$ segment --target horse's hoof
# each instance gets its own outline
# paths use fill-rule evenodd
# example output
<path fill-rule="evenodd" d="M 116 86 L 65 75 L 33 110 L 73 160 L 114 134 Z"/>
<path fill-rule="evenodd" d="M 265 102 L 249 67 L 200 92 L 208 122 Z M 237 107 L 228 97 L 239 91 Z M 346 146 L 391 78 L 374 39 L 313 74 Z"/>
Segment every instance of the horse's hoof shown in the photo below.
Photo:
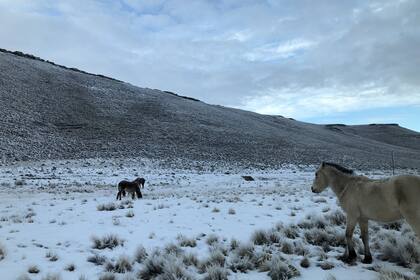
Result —
<path fill-rule="evenodd" d="M 346 255 L 342 256 L 341 256 L 337 259 L 345 263 L 350 264 L 354 263 L 356 259 L 356 257 L 355 256 L 351 257 Z"/>
<path fill-rule="evenodd" d="M 371 256 L 365 256 L 365 257 L 362 261 L 362 263 L 367 264 L 371 264 L 372 262 L 373 261 Z"/>

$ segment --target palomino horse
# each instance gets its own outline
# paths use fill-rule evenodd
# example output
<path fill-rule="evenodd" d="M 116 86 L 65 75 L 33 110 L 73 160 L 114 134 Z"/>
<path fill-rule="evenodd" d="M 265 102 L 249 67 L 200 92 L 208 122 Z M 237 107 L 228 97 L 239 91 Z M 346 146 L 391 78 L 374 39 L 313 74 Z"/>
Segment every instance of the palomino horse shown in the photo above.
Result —
<path fill-rule="evenodd" d="M 408 222 L 420 239 L 420 177 L 408 175 L 391 177 L 391 178 L 378 180 L 370 179 L 364 176 L 356 176 L 353 171 L 336 164 L 323 162 L 316 172 L 312 188 L 313 193 L 319 193 L 330 186 L 337 197 L 342 208 L 347 214 L 346 234 L 347 251 L 341 259 L 346 262 L 353 262 L 356 258 L 356 251 L 355 253 L 352 237 L 356 224 L 359 223 L 361 232 L 361 236 L 364 246 L 364 258 L 363 263 L 372 263 L 372 258 L 369 247 L 368 226 L 368 220 L 372 220 L 382 222 L 391 222 L 403 218 Z"/>
<path fill-rule="evenodd" d="M 127 181 L 123 181 L 119 182 L 118 187 L 118 191 L 116 199 L 121 201 L 121 197 L 126 195 L 126 192 L 131 193 L 132 197 L 132 199 L 135 199 L 135 195 L 137 194 L 137 198 L 142 198 L 142 195 L 140 189 L 141 185 L 144 189 L 145 178 L 138 178 L 131 182 Z"/>

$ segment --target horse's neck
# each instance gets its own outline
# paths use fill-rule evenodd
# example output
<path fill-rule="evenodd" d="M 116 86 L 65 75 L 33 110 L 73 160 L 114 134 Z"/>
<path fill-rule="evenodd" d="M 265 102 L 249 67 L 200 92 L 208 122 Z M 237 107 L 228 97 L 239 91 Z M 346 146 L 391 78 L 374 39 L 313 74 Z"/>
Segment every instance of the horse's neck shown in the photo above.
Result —
<path fill-rule="evenodd" d="M 330 177 L 330 184 L 333 191 L 337 196 L 340 200 L 344 193 L 346 192 L 350 182 L 355 179 L 352 176 L 348 175 L 336 170 L 332 169 L 330 171 L 329 169 Z"/>

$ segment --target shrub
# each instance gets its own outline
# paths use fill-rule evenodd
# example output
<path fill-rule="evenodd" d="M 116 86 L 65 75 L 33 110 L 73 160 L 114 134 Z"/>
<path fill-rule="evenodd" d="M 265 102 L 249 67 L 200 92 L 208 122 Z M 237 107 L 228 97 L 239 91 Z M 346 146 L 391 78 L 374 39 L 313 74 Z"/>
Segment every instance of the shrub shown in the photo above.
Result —
<path fill-rule="evenodd" d="M 235 250 L 239 245 L 239 241 L 233 238 L 232 240 L 231 238 L 230 245 L 230 250 Z"/>
<path fill-rule="evenodd" d="M 6 256 L 6 249 L 0 242 L 0 261 L 4 259 Z"/>
<path fill-rule="evenodd" d="M 35 274 L 39 273 L 40 271 L 40 269 L 35 265 L 33 265 L 28 268 L 28 273 Z"/>
<path fill-rule="evenodd" d="M 417 278 L 407 276 L 397 271 L 382 271 L 384 270 L 380 271 L 378 278 L 378 280 L 414 280 Z"/>
<path fill-rule="evenodd" d="M 225 262 L 225 255 L 219 250 L 213 250 L 210 254 L 208 258 L 201 264 L 203 272 L 206 269 L 203 267 L 208 267 L 214 265 L 224 266 Z"/>
<path fill-rule="evenodd" d="M 254 256 L 255 250 L 254 246 L 251 244 L 241 244 L 235 251 L 234 253 L 243 258 L 247 256 L 247 257 L 251 258 Z"/>
<path fill-rule="evenodd" d="M 228 265 L 231 270 L 236 273 L 238 271 L 243 273 L 249 270 L 253 270 L 255 268 L 254 264 L 254 260 L 247 256 L 241 257 L 235 254 L 236 255 L 233 255 L 229 261 L 229 265 Z"/>
<path fill-rule="evenodd" d="M 107 263 L 105 268 L 107 272 L 124 273 L 132 271 L 132 265 L 130 260 L 125 256 L 120 256 L 118 259 L 114 264 L 110 262 Z"/>
<path fill-rule="evenodd" d="M 24 180 L 16 180 L 15 182 L 15 186 L 21 186 L 26 185 L 26 181 Z"/>
<path fill-rule="evenodd" d="M 207 274 L 204 278 L 204 280 L 227 280 L 229 275 L 228 271 L 224 268 L 216 265 L 211 265 L 213 266 L 207 267 Z"/>
<path fill-rule="evenodd" d="M 199 263 L 199 261 L 196 255 L 192 253 L 188 253 L 183 256 L 183 263 L 187 266 L 193 266 L 197 267 Z"/>
<path fill-rule="evenodd" d="M 183 247 L 196 247 L 197 244 L 195 239 L 193 238 L 188 238 L 183 235 L 179 235 L 177 238 L 179 242 L 179 245 Z"/>
<path fill-rule="evenodd" d="M 106 273 L 102 275 L 97 279 L 100 280 L 115 280 L 117 279 L 115 275 L 112 273 Z"/>
<path fill-rule="evenodd" d="M 19 280 L 31 280 L 29 276 L 27 274 L 23 274 L 21 275 L 16 279 Z"/>
<path fill-rule="evenodd" d="M 134 212 L 132 210 L 129 210 L 126 214 L 125 216 L 129 218 L 135 217 L 133 216 L 135 215 Z"/>
<path fill-rule="evenodd" d="M 100 250 L 108 248 L 112 250 L 114 248 L 118 246 L 123 246 L 124 244 L 124 240 L 120 239 L 118 236 L 111 234 L 109 235 L 107 235 L 101 238 L 96 237 L 92 237 L 93 246 L 91 246 L 95 249 L 100 249 Z"/>
<path fill-rule="evenodd" d="M 236 212 L 233 208 L 229 208 L 228 213 L 228 214 L 233 215 L 237 214 L 236 213 Z"/>
<path fill-rule="evenodd" d="M 61 278 L 60 274 L 54 273 L 56 274 L 48 273 L 47 275 L 42 278 L 42 280 L 61 280 Z"/>
<path fill-rule="evenodd" d="M 117 209 L 117 207 L 114 203 L 110 202 L 112 203 L 101 204 L 97 205 L 97 210 L 100 211 L 113 211 Z"/>
<path fill-rule="evenodd" d="M 178 245 L 171 243 L 170 243 L 166 245 L 164 249 L 164 252 L 168 255 L 173 254 L 171 255 L 180 256 L 183 252 L 183 251 Z"/>
<path fill-rule="evenodd" d="M 104 256 L 98 255 L 99 254 L 95 254 L 93 255 L 88 257 L 87 260 L 87 261 L 99 266 L 99 265 L 103 265 L 107 260 L 108 259 Z"/>
<path fill-rule="evenodd" d="M 46 254 L 46 258 L 47 258 L 52 262 L 54 262 L 58 260 L 59 258 L 57 254 L 51 251 L 48 251 Z"/>
<path fill-rule="evenodd" d="M 278 256 L 274 256 L 270 262 L 269 265 L 269 269 L 268 276 L 270 276 L 272 280 L 283 280 L 290 279 L 292 278 L 300 275 L 299 271 L 293 266 L 285 262 Z"/>
<path fill-rule="evenodd" d="M 287 241 L 285 241 L 282 243 L 281 250 L 284 254 L 289 254 L 289 255 L 294 253 L 294 246 L 292 245 L 293 244 Z"/>
<path fill-rule="evenodd" d="M 270 244 L 270 242 L 269 238 L 264 230 L 258 230 L 254 232 L 251 237 L 252 242 L 256 245 L 259 245 Z"/>
<path fill-rule="evenodd" d="M 334 266 L 332 263 L 325 261 L 321 263 L 317 266 L 321 267 L 321 269 L 325 270 L 329 270 L 335 267 Z"/>
<path fill-rule="evenodd" d="M 144 265 L 142 269 L 139 271 L 138 275 L 140 279 L 148 280 L 153 279 L 159 275 L 161 275 L 163 272 L 165 261 L 165 259 L 159 254 L 154 253 L 150 256 L 144 261 Z"/>
<path fill-rule="evenodd" d="M 326 215 L 325 216 L 325 217 L 330 224 L 338 226 L 342 226 L 346 224 L 346 217 L 342 211 L 340 210 L 336 210 Z"/>
<path fill-rule="evenodd" d="M 298 231 L 297 226 L 293 225 L 288 225 L 290 226 L 287 226 L 282 229 L 283 233 L 286 237 L 290 239 L 294 239 L 299 236 L 299 232 Z"/>
<path fill-rule="evenodd" d="M 68 264 L 64 269 L 67 271 L 71 272 L 75 271 L 76 268 L 74 264 Z"/>
<path fill-rule="evenodd" d="M 206 242 L 208 245 L 212 245 L 219 242 L 219 238 L 218 236 L 214 234 L 211 234 L 207 237 Z"/>
<path fill-rule="evenodd" d="M 139 245 L 136 250 L 134 256 L 135 261 L 139 263 L 141 263 L 146 259 L 148 255 L 146 249 L 141 245 Z"/>
<path fill-rule="evenodd" d="M 193 279 L 188 273 L 185 269 L 183 263 L 179 261 L 179 259 L 173 257 L 168 259 L 165 263 L 163 268 L 163 272 L 160 278 L 161 279 L 175 280 L 178 279 L 187 280 L 191 280 Z"/>
<path fill-rule="evenodd" d="M 301 267 L 306 268 L 310 267 L 310 262 L 308 258 L 306 257 L 305 257 L 301 260 L 300 265 Z"/>
<path fill-rule="evenodd" d="M 402 266 L 407 267 L 420 262 L 420 246 L 413 233 L 411 232 L 408 234 L 401 234 L 397 232 L 393 231 L 389 231 L 383 232 L 381 231 L 376 238 L 380 239 L 375 242 L 375 245 L 379 250 L 381 254 L 380 259 L 396 263 Z"/>

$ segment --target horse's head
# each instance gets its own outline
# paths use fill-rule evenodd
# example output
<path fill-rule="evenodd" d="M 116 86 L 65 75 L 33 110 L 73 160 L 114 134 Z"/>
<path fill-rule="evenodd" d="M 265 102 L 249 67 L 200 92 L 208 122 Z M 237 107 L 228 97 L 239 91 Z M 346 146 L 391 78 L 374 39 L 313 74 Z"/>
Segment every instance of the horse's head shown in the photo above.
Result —
<path fill-rule="evenodd" d="M 327 188 L 329 184 L 328 178 L 325 171 L 325 163 L 323 162 L 317 170 L 315 174 L 315 178 L 314 180 L 311 188 L 312 192 L 316 193 L 320 193 L 321 192 Z"/>
<path fill-rule="evenodd" d="M 140 183 L 142 179 L 141 178 L 137 178 L 133 181 L 138 184 Z"/>

